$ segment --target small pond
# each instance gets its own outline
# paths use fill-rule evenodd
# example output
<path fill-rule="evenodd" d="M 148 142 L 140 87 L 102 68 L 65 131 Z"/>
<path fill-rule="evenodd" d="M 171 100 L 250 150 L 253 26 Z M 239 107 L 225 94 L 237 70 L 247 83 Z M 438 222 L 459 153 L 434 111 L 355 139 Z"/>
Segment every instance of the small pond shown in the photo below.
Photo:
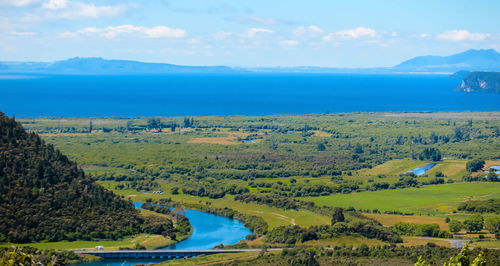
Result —
<path fill-rule="evenodd" d="M 436 163 L 431 163 L 424 165 L 410 170 L 405 172 L 406 173 L 413 173 L 418 176 L 422 175 L 426 173 L 431 169 L 437 165 Z"/>
<path fill-rule="evenodd" d="M 493 165 L 495 166 L 491 166 L 488 168 L 489 169 L 485 171 L 485 173 L 489 173 L 489 170 L 492 169 L 493 169 L 496 174 L 500 174 L 500 165 Z"/>

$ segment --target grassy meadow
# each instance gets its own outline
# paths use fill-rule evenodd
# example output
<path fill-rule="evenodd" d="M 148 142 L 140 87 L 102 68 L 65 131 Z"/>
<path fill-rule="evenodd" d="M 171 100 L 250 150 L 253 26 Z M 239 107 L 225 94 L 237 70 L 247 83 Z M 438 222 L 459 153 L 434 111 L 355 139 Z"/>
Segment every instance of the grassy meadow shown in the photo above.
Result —
<path fill-rule="evenodd" d="M 496 198 L 500 197 L 500 183 L 456 183 L 454 184 L 448 184 L 428 186 L 420 188 L 408 188 L 393 190 L 371 191 L 348 194 L 338 194 L 327 196 L 304 198 L 304 200 L 312 201 L 319 205 L 346 207 L 352 206 L 358 209 L 377 209 L 382 212 L 395 210 L 403 212 L 411 212 L 417 215 L 450 215 L 455 210 L 459 203 L 473 199 L 479 199 Z"/>

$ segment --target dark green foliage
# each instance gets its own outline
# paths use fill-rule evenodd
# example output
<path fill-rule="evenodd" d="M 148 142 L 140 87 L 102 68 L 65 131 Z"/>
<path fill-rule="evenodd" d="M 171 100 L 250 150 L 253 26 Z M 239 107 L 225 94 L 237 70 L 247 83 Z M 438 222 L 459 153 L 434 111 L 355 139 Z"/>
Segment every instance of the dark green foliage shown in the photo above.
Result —
<path fill-rule="evenodd" d="M 288 197 L 284 197 L 276 195 L 261 195 L 251 194 L 247 193 L 247 194 L 238 195 L 233 199 L 245 202 L 256 202 L 260 204 L 264 204 L 269 206 L 281 208 L 286 209 L 294 209 L 296 210 L 300 208 L 309 208 L 314 206 L 313 202 L 300 201 L 293 198 Z"/>
<path fill-rule="evenodd" d="M 11 248 L 4 247 L 0 248 L 0 265 L 19 265 L 28 266 L 35 265 L 58 266 L 76 262 L 81 261 L 81 258 L 72 251 L 39 250 L 32 247 L 27 246 L 25 247 L 9 247 Z"/>
<path fill-rule="evenodd" d="M 376 239 L 393 243 L 401 243 L 402 239 L 397 234 L 390 231 L 376 223 L 370 220 L 366 220 L 356 219 L 356 220 L 348 223 L 342 222 L 338 222 L 331 226 L 327 225 L 317 226 L 312 226 L 308 228 L 304 228 L 297 226 L 280 226 L 273 229 L 266 235 L 266 242 L 272 243 L 291 244 L 312 240 L 325 239 L 336 237 L 343 235 L 360 235 L 367 238 Z"/>
<path fill-rule="evenodd" d="M 420 160 L 441 161 L 441 152 L 436 148 L 425 148 L 418 156 Z"/>
<path fill-rule="evenodd" d="M 336 207 L 332 216 L 332 220 L 331 224 L 333 225 L 338 222 L 344 222 L 345 220 L 345 218 L 343 213 L 343 209 L 338 207 Z"/>
<path fill-rule="evenodd" d="M 150 118 L 149 120 L 148 118 L 147 125 L 148 129 L 155 129 L 161 131 L 162 127 L 162 124 L 159 118 Z"/>
<path fill-rule="evenodd" d="M 290 244 L 294 244 L 300 241 L 302 233 L 304 233 L 305 229 L 299 226 L 295 225 L 296 226 L 280 226 L 273 229 L 266 234 L 266 241 L 271 243 Z"/>
<path fill-rule="evenodd" d="M 220 198 L 224 197 L 226 193 L 224 190 L 213 188 L 206 188 L 202 186 L 198 186 L 200 187 L 185 187 L 181 190 L 186 194 L 202 197 L 208 197 L 214 199 Z"/>
<path fill-rule="evenodd" d="M 162 206 L 156 205 L 151 204 L 153 203 L 147 202 L 142 204 L 141 208 L 144 209 L 156 212 L 162 214 L 169 214 L 171 213 L 170 209 L 167 208 Z"/>
<path fill-rule="evenodd" d="M 173 241 L 177 239 L 177 233 L 180 236 L 184 236 L 190 234 L 192 229 L 189 220 L 185 216 L 180 214 L 176 214 L 175 217 L 176 222 L 176 226 L 174 227 L 173 221 L 165 217 L 157 216 L 145 216 L 145 222 L 141 228 L 143 233 L 155 234 L 159 234 L 170 237 Z M 162 214 L 171 214 L 170 209 L 162 205 L 157 204 L 152 204 L 151 202 L 147 202 L 142 204 L 141 208 L 152 211 Z M 169 199 L 163 199 L 162 204 L 163 204 L 169 201 Z"/>
<path fill-rule="evenodd" d="M 454 128 L 454 137 L 456 141 L 470 141 L 474 139 L 478 138 L 481 136 L 481 132 L 476 128 L 474 128 L 470 126 L 460 126 L 462 127 L 458 127 Z"/>
<path fill-rule="evenodd" d="M 194 125 L 194 118 L 185 117 L 183 123 L 184 128 L 186 128 L 193 127 Z"/>
<path fill-rule="evenodd" d="M 466 170 L 472 173 L 482 169 L 484 167 L 485 161 L 481 159 L 475 159 L 468 162 L 467 162 L 466 166 Z"/>
<path fill-rule="evenodd" d="M 165 236 L 172 236 L 172 235 L 175 231 L 173 223 L 170 219 L 160 216 L 152 215 L 148 215 L 150 216 L 145 216 L 145 222 L 142 226 L 142 232 L 150 234 L 157 234 Z M 175 240 L 175 234 L 173 234 L 174 236 L 173 240 L 174 238 Z"/>
<path fill-rule="evenodd" d="M 319 143 L 317 146 L 317 150 L 320 151 L 324 151 L 326 148 L 324 144 L 323 143 Z"/>
<path fill-rule="evenodd" d="M 482 230 L 484 225 L 484 220 L 483 216 L 479 215 L 480 214 L 475 214 L 465 220 L 463 223 L 465 229 L 471 232 L 477 232 Z"/>
<path fill-rule="evenodd" d="M 143 220 L 130 202 L 122 200 L 111 192 L 106 190 L 84 175 L 83 171 L 51 145 L 47 145 L 34 133 L 27 133 L 20 124 L 0 113 L 0 242 L 4 241 L 20 243 L 25 242 L 47 240 L 51 241 L 99 238 L 117 238 L 137 232 Z"/>
<path fill-rule="evenodd" d="M 489 172 L 487 176 L 487 180 L 491 182 L 500 182 L 500 180 L 497 175 L 495 171 L 495 169 L 491 168 L 490 170 L 489 168 Z"/>
<path fill-rule="evenodd" d="M 389 187 L 391 188 L 399 188 L 416 187 L 418 184 L 415 174 L 411 173 L 407 173 L 409 174 L 404 174 L 400 177 L 398 182 L 394 183 Z"/>
<path fill-rule="evenodd" d="M 449 232 L 445 231 L 441 231 L 438 224 L 417 224 L 411 223 L 399 222 L 391 226 L 391 230 L 398 234 L 402 235 L 423 236 L 430 237 L 451 238 L 453 237 Z"/>
<path fill-rule="evenodd" d="M 498 216 L 494 216 L 488 217 L 485 219 L 485 230 L 486 228 L 489 232 L 494 233 L 496 234 L 497 238 L 498 239 L 500 235 L 500 216 L 496 215 Z"/>
<path fill-rule="evenodd" d="M 286 258 L 287 265 L 298 266 L 318 266 L 320 265 L 316 259 L 315 260 L 315 256 L 317 253 L 315 249 L 310 248 L 304 249 L 306 248 L 300 248 L 298 249 L 284 249 L 281 254 L 282 257 Z"/>
<path fill-rule="evenodd" d="M 458 233 L 462 228 L 463 230 L 463 224 L 459 221 L 455 220 L 451 220 L 449 223 L 449 228 L 450 232 L 454 233 Z"/>
<path fill-rule="evenodd" d="M 458 206 L 458 210 L 463 211 L 481 213 L 496 212 L 500 212 L 500 198 L 495 198 L 497 199 L 493 199 L 479 200 L 469 201 L 462 203 Z"/>
<path fill-rule="evenodd" d="M 183 215 L 176 215 L 176 221 L 175 232 L 176 232 L 181 236 L 185 236 L 190 234 L 192 230 L 192 226 L 191 226 L 189 221 L 188 218 Z M 171 238 L 175 240 L 171 235 L 169 235 Z"/>
<path fill-rule="evenodd" d="M 434 178 L 426 182 L 422 182 L 422 185 L 431 185 L 444 184 L 445 182 L 443 178 Z"/>

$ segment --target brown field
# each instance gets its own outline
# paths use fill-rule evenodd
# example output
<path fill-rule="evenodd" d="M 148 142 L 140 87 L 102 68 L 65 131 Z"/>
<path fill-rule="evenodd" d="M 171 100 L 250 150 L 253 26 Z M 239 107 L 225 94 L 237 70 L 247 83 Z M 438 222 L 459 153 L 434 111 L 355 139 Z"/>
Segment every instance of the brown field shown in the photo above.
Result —
<path fill-rule="evenodd" d="M 486 161 L 485 164 L 485 168 L 484 166 L 483 170 L 489 170 L 489 167 L 493 166 L 497 166 L 500 165 L 500 160 L 494 160 L 490 161 Z"/>
<path fill-rule="evenodd" d="M 232 137 L 200 137 L 198 138 L 194 138 L 188 141 L 188 143 L 201 143 L 214 144 L 231 145 L 242 144 L 238 142 L 237 143 L 236 138 Z"/>
<path fill-rule="evenodd" d="M 315 130 L 316 131 L 312 131 L 314 132 L 314 136 L 321 137 L 330 137 L 333 135 L 329 133 L 323 131 Z"/>
<path fill-rule="evenodd" d="M 451 242 L 447 240 L 436 239 L 423 237 L 419 237 L 403 236 L 403 243 L 398 245 L 405 246 L 416 246 L 425 245 L 428 243 L 433 243 L 440 246 L 447 247 L 451 247 Z"/>
<path fill-rule="evenodd" d="M 222 136 L 212 137 L 199 137 L 193 138 L 188 141 L 188 143 L 202 143 L 215 144 L 230 145 L 241 144 L 243 143 L 238 141 L 238 138 L 244 139 L 245 138 L 249 135 L 249 133 L 243 132 L 214 132 L 214 133 Z M 260 141 L 260 139 L 256 139 L 254 143 Z M 247 144 L 253 144 L 251 143 L 244 143 Z"/>
<path fill-rule="evenodd" d="M 385 226 L 391 226 L 398 222 L 402 222 L 422 224 L 432 224 L 434 223 L 439 224 L 441 230 L 449 230 L 448 224 L 446 223 L 444 218 L 425 216 L 415 216 L 417 215 L 409 216 L 401 215 L 379 214 L 363 214 L 366 216 L 373 218 L 377 220 Z"/>

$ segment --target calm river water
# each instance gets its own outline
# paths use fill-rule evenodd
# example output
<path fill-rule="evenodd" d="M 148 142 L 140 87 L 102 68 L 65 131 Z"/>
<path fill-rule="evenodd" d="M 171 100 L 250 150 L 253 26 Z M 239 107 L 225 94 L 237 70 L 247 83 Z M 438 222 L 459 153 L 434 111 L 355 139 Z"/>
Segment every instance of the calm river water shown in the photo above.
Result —
<path fill-rule="evenodd" d="M 220 244 L 234 244 L 248 235 L 253 233 L 249 229 L 244 226 L 242 222 L 234 219 L 230 219 L 225 217 L 191 209 L 186 209 L 186 216 L 189 220 L 193 228 L 193 233 L 189 238 L 172 246 L 166 247 L 163 249 L 180 249 L 184 250 L 195 249 L 210 249 Z M 103 260 L 105 261 L 77 264 L 73 266 L 121 266 L 121 265 L 125 266 L 138 264 L 159 263 L 165 260 Z M 135 202 L 134 205 L 139 208 L 143 203 Z"/>

